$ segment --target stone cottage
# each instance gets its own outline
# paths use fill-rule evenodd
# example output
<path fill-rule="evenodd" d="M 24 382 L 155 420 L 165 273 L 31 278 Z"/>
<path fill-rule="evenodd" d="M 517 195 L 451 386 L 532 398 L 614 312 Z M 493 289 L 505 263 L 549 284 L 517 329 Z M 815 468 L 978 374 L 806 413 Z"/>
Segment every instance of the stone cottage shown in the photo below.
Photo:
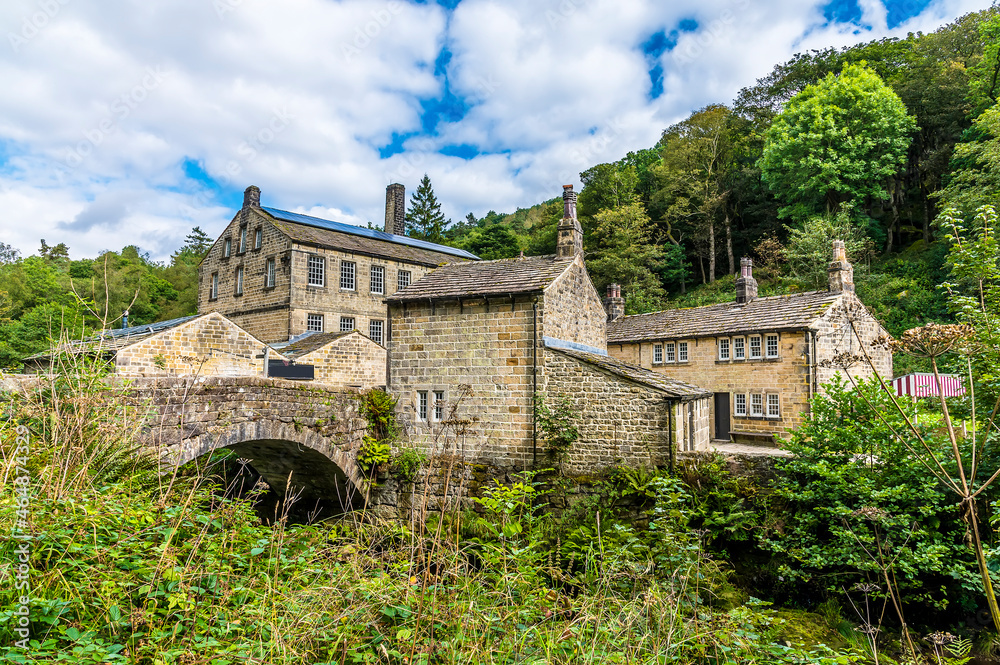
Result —
<path fill-rule="evenodd" d="M 313 367 L 314 381 L 330 386 L 338 386 L 362 389 L 385 386 L 386 349 L 356 330 L 348 332 L 309 333 L 286 345 L 274 344 L 274 348 L 288 361 Z"/>
<path fill-rule="evenodd" d="M 631 464 L 666 464 L 676 448 L 704 449 L 709 443 L 709 392 L 606 356 L 606 312 L 583 264 L 582 231 L 576 215 L 576 195 L 568 185 L 564 192 L 564 217 L 558 228 L 557 254 L 553 255 L 444 265 L 386 299 L 389 306 L 388 389 L 398 400 L 397 413 L 413 445 L 424 450 L 453 454 L 499 467 L 522 468 L 546 462 L 535 394 L 549 407 L 568 403 L 581 436 L 569 451 L 566 466 L 571 469 L 591 471 L 620 462 Z"/>
<path fill-rule="evenodd" d="M 801 424 L 809 412 L 809 401 L 838 371 L 856 378 L 870 377 L 874 371 L 865 359 L 866 353 L 879 376 L 892 378 L 892 355 L 886 347 L 872 342 L 889 335 L 855 295 L 852 265 L 848 262 L 843 241 L 834 241 L 828 289 L 789 295 L 758 298 L 751 260 L 744 257 L 736 284 L 736 302 L 622 317 L 624 309 L 619 287 L 611 286 L 605 303 L 608 311 L 608 351 L 612 357 L 682 381 L 695 383 L 714 393 L 711 410 L 712 434 L 715 441 L 769 442 Z"/>
<path fill-rule="evenodd" d="M 245 190 L 243 207 L 232 219 L 199 267 L 199 313 L 220 312 L 266 343 L 283 342 L 306 332 L 335 332 L 362 331 L 378 345 L 386 342 L 386 309 L 383 298 L 409 285 L 439 265 L 478 258 L 465 251 L 404 236 L 405 190 L 400 183 L 387 187 L 385 232 L 268 207 L 260 206 L 260 189 L 252 185 Z"/>

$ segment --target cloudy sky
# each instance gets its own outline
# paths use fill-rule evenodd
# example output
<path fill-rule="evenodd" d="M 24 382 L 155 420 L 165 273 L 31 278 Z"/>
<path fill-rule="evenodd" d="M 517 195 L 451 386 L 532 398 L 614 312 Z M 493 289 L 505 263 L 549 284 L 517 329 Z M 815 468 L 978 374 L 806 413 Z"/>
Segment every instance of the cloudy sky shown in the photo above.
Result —
<path fill-rule="evenodd" d="M 561 0 L 370 0 L 5 0 L 0 5 L 0 79 L 6 84 L 0 103 L 0 239 L 30 255 L 42 239 L 69 244 L 74 259 L 134 243 L 163 261 L 195 224 L 215 236 L 231 217 L 249 183 L 262 188 L 262 204 L 355 223 L 382 222 L 385 185 L 399 181 L 411 192 L 427 171 L 448 216 L 458 220 L 470 212 L 509 211 L 558 195 L 562 184 L 577 183 L 579 171 L 655 143 L 662 129 L 708 103 L 731 101 L 736 92 L 797 51 L 934 29 L 967 12 L 987 7 L 991 0 Z"/>

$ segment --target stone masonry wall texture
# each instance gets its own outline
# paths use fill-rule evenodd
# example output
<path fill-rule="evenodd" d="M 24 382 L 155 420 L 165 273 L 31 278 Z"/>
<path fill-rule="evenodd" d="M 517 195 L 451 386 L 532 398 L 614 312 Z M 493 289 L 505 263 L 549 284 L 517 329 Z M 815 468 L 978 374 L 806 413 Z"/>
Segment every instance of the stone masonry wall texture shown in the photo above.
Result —
<path fill-rule="evenodd" d="M 386 374 L 386 349 L 357 332 L 338 339 L 314 351 L 295 359 L 300 364 L 314 364 L 314 380 L 325 385 L 351 387 L 362 389 L 385 386 Z"/>
<path fill-rule="evenodd" d="M 607 347 L 606 315 L 601 298 L 594 287 L 584 266 L 582 255 L 577 255 L 576 259 L 568 269 L 545 290 L 545 336 L 584 345 L 604 351 Z"/>

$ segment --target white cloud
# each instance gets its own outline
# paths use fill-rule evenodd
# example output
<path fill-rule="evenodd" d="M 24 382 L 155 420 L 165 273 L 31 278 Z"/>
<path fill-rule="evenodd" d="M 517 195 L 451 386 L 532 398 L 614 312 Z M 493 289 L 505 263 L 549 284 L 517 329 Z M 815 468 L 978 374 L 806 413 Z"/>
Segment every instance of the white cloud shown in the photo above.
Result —
<path fill-rule="evenodd" d="M 939 0 L 893 31 L 886 29 L 886 8 L 877 0 L 861 1 L 865 31 L 853 25 L 826 25 L 818 0 L 680 0 L 670 3 L 642 0 L 463 0 L 454 11 L 396 0 L 214 0 L 196 3 L 114 0 L 91 4 L 69 0 L 11 0 L 0 6 L 6 44 L 0 44 L 0 75 L 9 93 L 0 97 L 0 200 L 5 206 L 2 240 L 32 253 L 41 239 L 69 244 L 74 257 L 135 243 L 164 260 L 196 223 L 214 235 L 232 215 L 213 189 L 184 175 L 185 160 L 195 162 L 224 187 L 223 202 L 235 203 L 246 184 L 261 186 L 264 204 L 362 224 L 383 220 L 384 185 L 399 179 L 411 189 L 428 172 L 448 216 L 460 220 L 468 211 L 511 210 L 560 194 L 560 185 L 576 181 L 580 170 L 654 144 L 663 128 L 710 102 L 729 102 L 737 91 L 797 51 L 931 29 L 962 14 L 989 5 L 988 0 Z M 441 121 L 431 136 L 423 134 L 421 100 L 441 99 L 445 80 L 434 69 L 442 46 L 452 53 L 446 68 L 451 90 L 470 106 L 460 121 Z M 649 62 L 638 46 L 661 29 L 670 35 L 684 18 L 696 20 L 697 31 L 679 33 L 677 48 L 662 55 L 664 94 L 650 100 Z M 468 160 L 439 154 L 442 146 L 473 145 L 484 153 Z M 382 159 L 378 151 L 396 136 L 409 136 L 402 153 Z"/>

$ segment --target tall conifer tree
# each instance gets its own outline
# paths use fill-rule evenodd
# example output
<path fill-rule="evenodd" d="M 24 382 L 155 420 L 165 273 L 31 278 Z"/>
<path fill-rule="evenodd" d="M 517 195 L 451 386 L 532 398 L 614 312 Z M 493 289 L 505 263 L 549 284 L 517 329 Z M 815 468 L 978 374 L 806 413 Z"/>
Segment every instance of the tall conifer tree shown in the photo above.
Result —
<path fill-rule="evenodd" d="M 425 173 L 416 191 L 412 194 L 410 204 L 406 217 L 407 234 L 412 237 L 438 243 L 442 242 L 444 226 L 446 226 L 445 219 L 435 195 L 428 175 Z"/>

